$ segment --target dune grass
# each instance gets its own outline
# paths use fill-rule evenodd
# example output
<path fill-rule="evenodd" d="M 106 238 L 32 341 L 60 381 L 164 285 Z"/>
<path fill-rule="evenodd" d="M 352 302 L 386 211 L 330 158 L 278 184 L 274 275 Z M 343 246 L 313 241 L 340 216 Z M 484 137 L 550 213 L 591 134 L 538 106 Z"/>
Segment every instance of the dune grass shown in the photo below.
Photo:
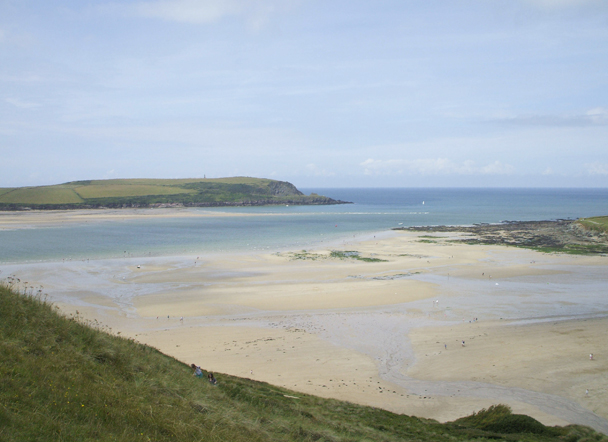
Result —
<path fill-rule="evenodd" d="M 480 411 L 470 416 L 459 419 L 454 422 L 457 424 L 493 432 L 510 434 L 521 432 L 523 428 L 529 433 L 551 436 L 560 436 L 559 430 L 545 426 L 534 418 L 526 415 L 513 414 L 508 406 L 502 405 L 496 405 Z"/>
<path fill-rule="evenodd" d="M 360 252 L 356 251 L 342 251 L 332 250 L 329 255 L 331 258 L 342 259 L 340 260 L 348 259 L 352 259 L 361 261 L 366 262 L 387 262 L 387 260 L 382 259 L 378 258 L 368 257 L 364 257 L 360 255 Z"/>
<path fill-rule="evenodd" d="M 553 247 L 549 246 L 513 245 L 522 248 L 534 250 L 543 253 L 562 253 L 576 255 L 604 255 L 608 254 L 608 246 L 603 244 L 564 244 L 566 245 Z"/>
<path fill-rule="evenodd" d="M 371 257 L 364 257 L 360 255 L 360 252 L 356 251 L 343 251 L 333 250 L 328 254 L 321 254 L 309 252 L 305 250 L 298 252 L 290 252 L 286 254 L 291 260 L 325 260 L 329 259 L 350 260 L 357 260 L 365 262 L 388 262 L 387 260 Z"/>
<path fill-rule="evenodd" d="M 32 441 L 310 441 L 441 441 L 492 440 L 545 441 L 560 440 L 575 441 L 608 440 L 591 429 L 575 426 L 548 428 L 539 423 L 518 423 L 520 418 L 511 419 L 507 432 L 495 427 L 483 429 L 496 411 L 488 411 L 480 418 L 443 424 L 434 421 L 399 415 L 383 410 L 310 396 L 251 380 L 216 374 L 219 383 L 215 385 L 194 377 L 187 365 L 135 341 L 118 337 L 97 323 L 85 323 L 76 316 L 65 317 L 44 300 L 41 290 L 4 284 L 0 286 L 0 437 L 3 442 Z M 508 421 L 510 412 L 500 408 L 499 420 Z"/>

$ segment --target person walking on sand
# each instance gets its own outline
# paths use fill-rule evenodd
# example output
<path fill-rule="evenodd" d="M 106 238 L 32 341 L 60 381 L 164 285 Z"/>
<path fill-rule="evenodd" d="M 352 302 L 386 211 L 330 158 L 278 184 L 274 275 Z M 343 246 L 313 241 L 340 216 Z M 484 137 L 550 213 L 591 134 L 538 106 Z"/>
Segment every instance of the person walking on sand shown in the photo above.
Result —
<path fill-rule="evenodd" d="M 462 343 L 462 347 L 465 347 L 465 342 L 463 339 Z"/>
<path fill-rule="evenodd" d="M 589 358 L 591 360 L 593 360 L 593 353 L 590 353 Z"/>

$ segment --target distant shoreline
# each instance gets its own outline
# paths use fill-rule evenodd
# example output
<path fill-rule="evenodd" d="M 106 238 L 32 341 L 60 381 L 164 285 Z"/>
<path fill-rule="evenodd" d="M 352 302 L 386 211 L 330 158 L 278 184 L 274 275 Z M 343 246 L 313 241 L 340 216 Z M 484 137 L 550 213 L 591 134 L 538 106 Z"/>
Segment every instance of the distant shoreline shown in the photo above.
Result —
<path fill-rule="evenodd" d="M 253 214 L 241 213 L 213 212 L 197 213 L 186 207 L 161 207 L 157 208 L 128 208 L 112 209 L 108 208 L 90 209 L 60 210 L 1 211 L 0 212 L 0 230 L 51 226 L 65 224 L 77 224 L 88 222 L 120 221 L 129 219 L 146 218 L 207 217 L 239 217 L 254 216 Z"/>
<path fill-rule="evenodd" d="M 118 210 L 141 209 L 155 209 L 172 208 L 176 209 L 199 208 L 238 207 L 254 207 L 291 205 L 298 206 L 323 205 L 330 205 L 353 204 L 352 202 L 346 201 L 336 200 L 326 197 L 306 197 L 310 199 L 304 201 L 296 200 L 285 200 L 280 202 L 272 200 L 241 201 L 235 202 L 228 201 L 220 202 L 207 202 L 186 204 L 182 203 L 133 204 L 88 205 L 33 205 L 31 207 L 12 205 L 0 205 L 0 212 L 16 212 L 47 211 L 100 210 Z"/>

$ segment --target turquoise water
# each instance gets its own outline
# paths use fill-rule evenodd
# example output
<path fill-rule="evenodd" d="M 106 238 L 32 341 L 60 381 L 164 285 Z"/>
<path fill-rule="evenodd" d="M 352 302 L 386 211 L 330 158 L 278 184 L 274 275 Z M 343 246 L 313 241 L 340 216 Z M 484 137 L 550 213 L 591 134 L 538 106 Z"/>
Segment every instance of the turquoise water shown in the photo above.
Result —
<path fill-rule="evenodd" d="M 0 263 L 48 261 L 67 259 L 93 259 L 132 256 L 204 255 L 209 253 L 242 251 L 299 249 L 325 242 L 389 230 L 394 227 L 420 225 L 464 225 L 478 223 L 493 223 L 509 220 L 536 220 L 583 217 L 608 214 L 608 189 L 300 189 L 306 194 L 313 192 L 354 203 L 334 206 L 286 206 L 192 209 L 194 213 L 212 213 L 216 212 L 243 213 L 250 215 L 245 217 L 190 217 L 143 219 L 0 231 Z"/>

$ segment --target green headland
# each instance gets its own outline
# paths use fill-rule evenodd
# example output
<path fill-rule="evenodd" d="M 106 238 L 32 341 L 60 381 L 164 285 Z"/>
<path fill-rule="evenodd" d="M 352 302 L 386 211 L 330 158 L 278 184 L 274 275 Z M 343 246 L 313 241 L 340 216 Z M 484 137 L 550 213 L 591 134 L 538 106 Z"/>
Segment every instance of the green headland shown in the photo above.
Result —
<path fill-rule="evenodd" d="M 292 184 L 287 182 L 260 178 L 240 177 L 231 178 L 197 179 L 123 179 L 76 181 L 56 185 L 32 187 L 0 188 L 0 210 L 25 210 L 29 209 L 44 210 L 96 208 L 128 208 L 178 206 L 197 207 L 291 204 L 296 205 L 327 204 L 339 204 L 344 202 L 315 194 L 305 195 Z"/>
<path fill-rule="evenodd" d="M 78 317 L 61 315 L 35 288 L 21 288 L 14 279 L 0 286 L 0 440 L 7 442 L 28 441 L 248 441 L 491 441 L 607 441 L 606 437 L 588 428 L 574 425 L 563 427 L 547 427 L 529 416 L 512 414 L 508 407 L 498 405 L 471 416 L 447 423 L 395 414 L 384 410 L 311 396 L 256 381 L 215 373 L 218 384 L 210 384 L 206 378 L 195 378 L 187 365 L 143 344 L 117 336 L 97 323 L 86 323 Z"/>

